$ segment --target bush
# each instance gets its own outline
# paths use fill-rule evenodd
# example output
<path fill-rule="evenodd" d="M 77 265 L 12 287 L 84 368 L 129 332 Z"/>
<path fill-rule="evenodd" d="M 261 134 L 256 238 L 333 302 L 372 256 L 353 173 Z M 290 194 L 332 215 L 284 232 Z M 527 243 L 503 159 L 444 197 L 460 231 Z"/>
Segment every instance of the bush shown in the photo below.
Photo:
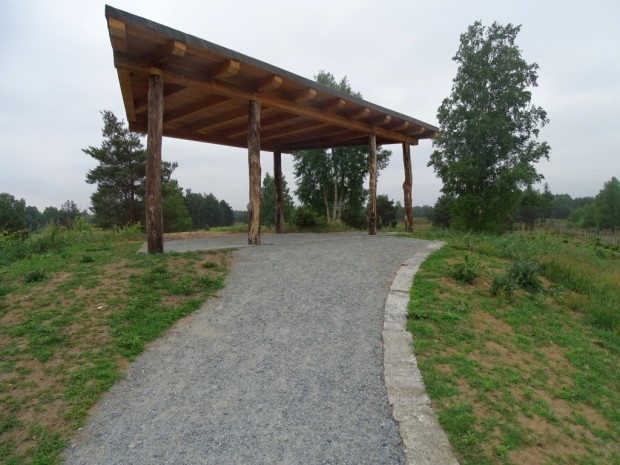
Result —
<path fill-rule="evenodd" d="M 516 286 L 515 282 L 507 273 L 500 275 L 493 278 L 491 286 L 490 291 L 493 296 L 497 296 L 501 297 L 508 298 L 512 297 L 513 292 Z"/>
<path fill-rule="evenodd" d="M 301 206 L 297 208 L 295 218 L 295 224 L 298 228 L 305 229 L 311 229 L 316 227 L 319 222 L 319 219 L 316 213 L 312 208 L 305 206 Z"/>
<path fill-rule="evenodd" d="M 451 265 L 449 270 L 450 274 L 453 278 L 457 280 L 468 284 L 472 284 L 479 274 L 479 262 L 473 259 L 470 259 L 469 255 L 465 255 L 463 261 Z"/>
<path fill-rule="evenodd" d="M 529 292 L 537 292 L 541 287 L 541 283 L 537 276 L 538 267 L 535 263 L 524 260 L 518 260 L 512 264 L 508 270 L 508 275 L 514 282 L 517 286 Z"/>
<path fill-rule="evenodd" d="M 45 277 L 45 273 L 44 270 L 40 269 L 33 269 L 35 270 L 31 270 L 26 273 L 24 279 L 26 283 L 30 283 L 43 281 Z"/>

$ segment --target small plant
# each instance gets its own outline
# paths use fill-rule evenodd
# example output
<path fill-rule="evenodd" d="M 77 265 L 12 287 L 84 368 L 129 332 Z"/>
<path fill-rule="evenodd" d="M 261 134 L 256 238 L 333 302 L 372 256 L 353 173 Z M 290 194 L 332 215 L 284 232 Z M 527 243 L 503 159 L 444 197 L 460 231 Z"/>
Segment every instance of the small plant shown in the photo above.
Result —
<path fill-rule="evenodd" d="M 81 259 L 81 263 L 90 263 L 94 262 L 94 258 L 90 255 L 83 255 Z"/>
<path fill-rule="evenodd" d="M 468 284 L 472 284 L 479 275 L 479 262 L 475 260 L 470 258 L 469 255 L 465 255 L 463 262 L 458 262 L 450 266 L 450 274 L 453 278 L 457 280 Z"/>
<path fill-rule="evenodd" d="M 494 277 L 491 284 L 490 292 L 493 296 L 497 296 L 505 298 L 511 298 L 516 286 L 515 282 L 510 275 L 506 274 L 502 274 Z"/>
<path fill-rule="evenodd" d="M 525 260 L 520 260 L 513 263 L 508 270 L 508 274 L 517 286 L 530 292 L 535 292 L 541 289 L 541 283 L 537 276 L 538 267 L 535 263 Z"/>
<path fill-rule="evenodd" d="M 26 283 L 30 283 L 43 281 L 45 277 L 45 273 L 43 269 L 35 269 L 27 272 L 24 279 Z"/>

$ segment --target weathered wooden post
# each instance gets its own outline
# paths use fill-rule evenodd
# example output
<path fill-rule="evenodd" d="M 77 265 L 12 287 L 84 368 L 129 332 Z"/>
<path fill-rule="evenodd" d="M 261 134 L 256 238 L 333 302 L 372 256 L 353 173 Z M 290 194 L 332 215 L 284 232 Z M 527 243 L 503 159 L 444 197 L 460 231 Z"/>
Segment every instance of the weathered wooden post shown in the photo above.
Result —
<path fill-rule="evenodd" d="M 405 175 L 405 179 L 403 184 L 404 198 L 404 212 L 405 232 L 413 232 L 412 194 L 412 172 L 410 150 L 410 144 L 406 142 L 402 144 L 403 150 L 403 158 Z"/>
<path fill-rule="evenodd" d="M 248 245 L 260 245 L 260 208 L 261 186 L 260 147 L 260 122 L 261 102 L 253 100 L 249 102 L 248 135 L 248 151 L 249 173 L 249 198 L 248 221 Z"/>
<path fill-rule="evenodd" d="M 281 155 L 281 151 L 274 151 L 273 155 L 274 157 L 274 173 L 275 195 L 275 223 L 276 233 L 280 234 L 284 233 L 284 206 L 283 193 L 282 176 Z"/>
<path fill-rule="evenodd" d="M 369 235 L 377 235 L 377 208 L 376 199 L 377 177 L 377 159 L 376 134 L 370 134 L 369 139 L 370 150 L 369 157 L 369 188 L 368 211 L 368 219 Z"/>
<path fill-rule="evenodd" d="M 152 70 L 149 78 L 148 101 L 148 124 L 146 174 L 146 214 L 147 248 L 149 254 L 163 253 L 163 220 L 161 174 L 161 158 L 164 104 L 163 78 L 158 70 Z"/>

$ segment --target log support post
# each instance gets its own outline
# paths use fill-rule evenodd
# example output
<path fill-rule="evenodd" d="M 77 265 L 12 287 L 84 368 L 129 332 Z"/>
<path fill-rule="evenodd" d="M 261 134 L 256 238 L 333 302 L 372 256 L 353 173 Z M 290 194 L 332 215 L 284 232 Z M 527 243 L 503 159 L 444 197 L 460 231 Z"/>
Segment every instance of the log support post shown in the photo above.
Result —
<path fill-rule="evenodd" d="M 377 157 L 376 134 L 370 134 L 369 139 L 370 150 L 369 157 L 369 188 L 368 211 L 368 219 L 369 235 L 377 235 L 377 207 L 376 200 L 377 178 Z"/>
<path fill-rule="evenodd" d="M 405 232 L 413 232 L 413 222 L 412 199 L 412 172 L 410 150 L 410 145 L 406 142 L 402 144 L 405 179 L 403 184 L 404 200 L 404 214 Z"/>
<path fill-rule="evenodd" d="M 159 74 L 152 74 L 149 78 L 148 101 L 148 127 L 146 173 L 145 187 L 146 191 L 146 214 L 147 248 L 149 254 L 163 253 L 163 220 L 162 197 L 161 162 L 162 139 L 164 104 L 163 77 Z"/>
<path fill-rule="evenodd" d="M 248 135 L 248 151 L 249 173 L 249 194 L 248 217 L 248 245 L 260 245 L 260 211 L 261 189 L 260 141 L 260 122 L 261 102 L 253 100 L 249 102 Z"/>
<path fill-rule="evenodd" d="M 274 156 L 274 173 L 275 195 L 275 225 L 276 233 L 280 234 L 284 233 L 284 206 L 283 191 L 282 176 L 281 155 L 281 151 L 274 151 L 273 158 Z"/>

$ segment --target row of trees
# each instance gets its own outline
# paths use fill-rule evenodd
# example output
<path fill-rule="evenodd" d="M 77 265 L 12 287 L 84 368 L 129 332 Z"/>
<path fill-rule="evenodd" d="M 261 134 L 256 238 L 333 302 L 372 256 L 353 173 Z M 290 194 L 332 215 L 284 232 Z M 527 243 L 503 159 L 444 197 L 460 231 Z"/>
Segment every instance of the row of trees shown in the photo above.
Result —
<path fill-rule="evenodd" d="M 613 232 L 620 227 L 620 182 L 616 177 L 612 177 L 609 181 L 605 182 L 603 188 L 598 192 L 597 196 L 582 206 L 572 211 L 567 221 L 569 225 L 588 228 L 609 229 Z"/>
<path fill-rule="evenodd" d="M 534 167 L 538 160 L 549 157 L 550 145 L 537 140 L 540 129 L 549 122 L 545 110 L 531 102 L 531 88 L 537 85 L 538 65 L 526 63 L 515 41 L 521 27 L 494 23 L 489 28 L 476 21 L 461 37 L 459 49 L 453 59 L 459 65 L 450 96 L 444 100 L 438 110 L 440 129 L 429 164 L 443 181 L 442 194 L 433 210 L 433 219 L 437 223 L 465 230 L 499 232 L 511 229 L 515 220 L 531 225 L 537 218 L 568 217 L 577 202 L 566 196 L 553 196 L 546 185 L 542 193 L 532 188 L 544 178 Z M 320 215 L 328 222 L 344 222 L 362 228 L 367 222 L 365 182 L 369 156 L 367 146 L 302 151 L 294 154 L 295 193 L 302 204 L 305 214 Z M 103 227 L 143 221 L 144 205 L 145 152 L 137 135 L 130 133 L 111 112 L 104 112 L 104 141 L 101 147 L 89 147 L 83 151 L 96 159 L 100 166 L 88 172 L 87 182 L 97 184 L 97 190 L 91 198 L 95 221 Z M 177 163 L 164 163 L 162 169 L 164 212 L 164 224 L 167 230 L 201 228 L 234 222 L 235 214 L 226 203 L 209 194 L 185 193 L 172 176 Z M 268 225 L 274 222 L 275 189 L 273 179 L 268 173 L 263 181 L 261 222 Z M 361 97 L 360 93 L 353 90 L 346 77 L 339 81 L 330 73 L 321 70 L 315 77 L 317 82 L 352 96 Z M 605 196 L 600 193 L 591 211 L 582 204 L 581 218 L 593 218 L 598 225 L 609 224 Z M 380 221 L 384 226 L 400 217 L 400 205 L 380 196 L 378 203 Z M 285 221 L 291 222 L 295 211 L 289 189 L 285 184 Z M 383 169 L 388 163 L 391 152 L 378 148 L 378 169 Z"/>
<path fill-rule="evenodd" d="M 94 223 L 105 228 L 145 222 L 145 196 L 146 152 L 137 134 L 133 133 L 111 111 L 102 111 L 104 125 L 102 132 L 103 140 L 101 146 L 97 147 L 90 146 L 82 151 L 97 160 L 99 164 L 87 173 L 86 181 L 91 184 L 96 184 L 97 188 L 91 197 L 91 209 L 94 214 Z M 183 231 L 195 228 L 205 228 L 232 225 L 234 221 L 233 211 L 229 204 L 223 200 L 218 200 L 213 194 L 195 193 L 188 189 L 185 193 L 177 181 L 171 177 L 177 167 L 177 163 L 162 161 L 162 192 L 164 227 L 166 232 Z"/>
<path fill-rule="evenodd" d="M 62 204 L 60 208 L 50 206 L 45 208 L 41 213 L 36 206 L 29 206 L 24 199 L 18 199 L 8 193 L 0 193 L 0 231 L 12 232 L 23 231 L 35 231 L 49 223 L 54 222 L 62 226 L 69 227 L 79 215 L 89 217 L 88 212 L 84 211 L 81 212 L 75 202 L 68 200 Z"/>

